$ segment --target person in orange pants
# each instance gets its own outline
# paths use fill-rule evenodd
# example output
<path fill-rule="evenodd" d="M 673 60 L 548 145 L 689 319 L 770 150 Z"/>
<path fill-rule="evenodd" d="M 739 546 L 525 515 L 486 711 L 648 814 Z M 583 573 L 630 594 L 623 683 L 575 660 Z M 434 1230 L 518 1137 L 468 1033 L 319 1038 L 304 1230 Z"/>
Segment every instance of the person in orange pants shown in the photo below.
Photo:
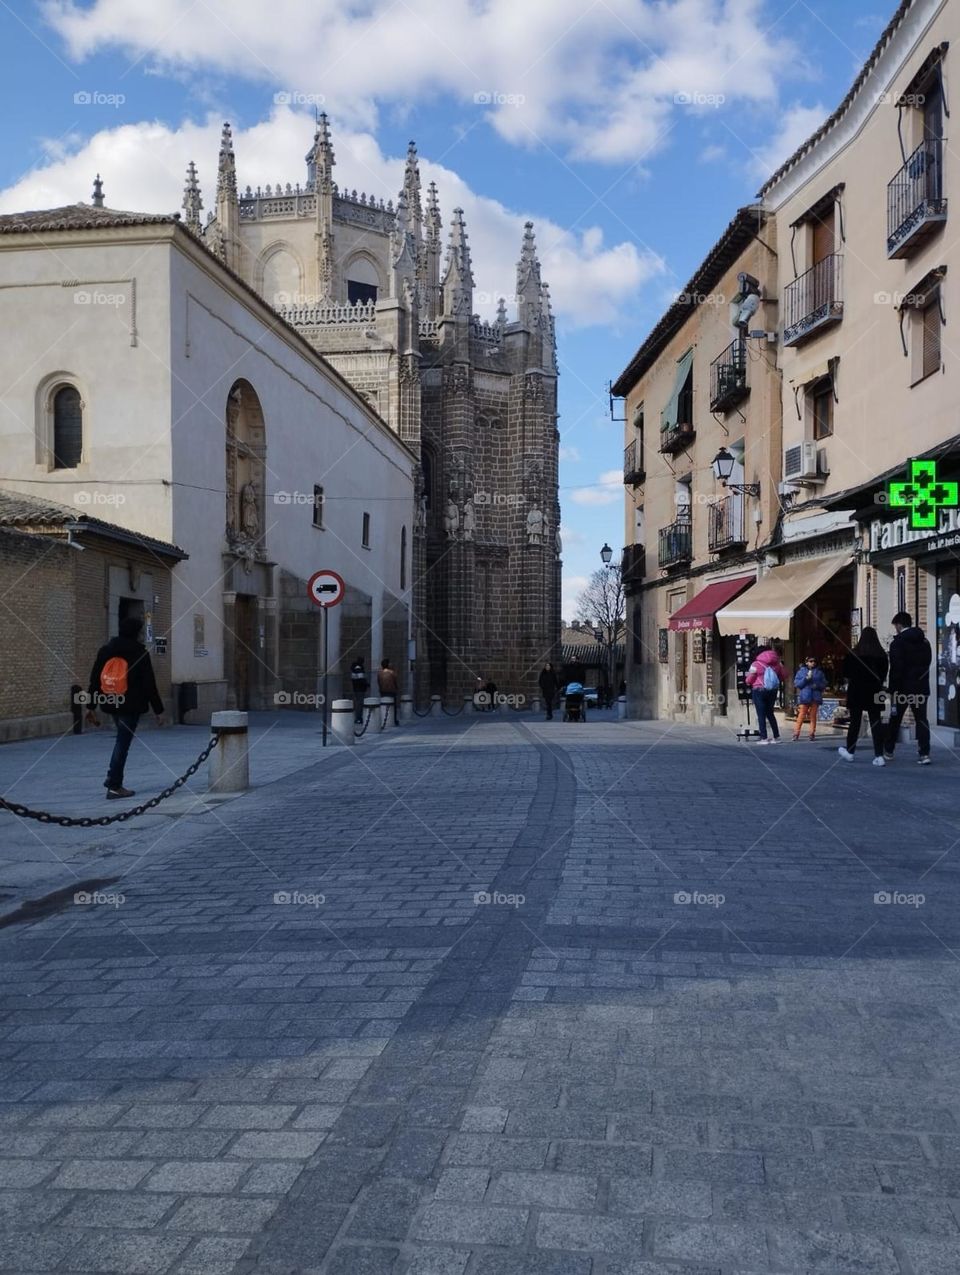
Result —
<path fill-rule="evenodd" d="M 809 722 L 809 736 L 811 741 L 815 740 L 819 707 L 822 702 L 826 681 L 825 675 L 818 665 L 815 656 L 809 655 L 795 675 L 795 687 L 797 691 L 798 707 L 796 723 L 793 737 L 794 741 L 799 739 L 804 720 Z"/>

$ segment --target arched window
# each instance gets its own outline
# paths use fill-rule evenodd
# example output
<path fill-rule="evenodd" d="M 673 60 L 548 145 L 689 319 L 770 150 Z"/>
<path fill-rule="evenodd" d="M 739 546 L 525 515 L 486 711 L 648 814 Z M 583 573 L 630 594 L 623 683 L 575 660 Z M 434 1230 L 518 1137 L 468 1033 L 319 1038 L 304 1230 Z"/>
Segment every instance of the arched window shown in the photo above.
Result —
<path fill-rule="evenodd" d="M 400 551 L 400 589 L 404 591 L 407 587 L 407 568 L 406 564 L 407 554 L 407 530 L 405 525 L 401 528 Z"/>
<path fill-rule="evenodd" d="M 359 255 L 349 263 L 346 269 L 347 304 L 375 302 L 378 296 L 379 276 L 376 268 L 371 261 Z"/>
<path fill-rule="evenodd" d="M 74 385 L 63 385 L 55 392 L 53 398 L 53 430 L 52 449 L 54 469 L 74 469 L 80 464 L 83 450 L 83 423 L 82 412 L 83 406 L 79 390 Z"/>

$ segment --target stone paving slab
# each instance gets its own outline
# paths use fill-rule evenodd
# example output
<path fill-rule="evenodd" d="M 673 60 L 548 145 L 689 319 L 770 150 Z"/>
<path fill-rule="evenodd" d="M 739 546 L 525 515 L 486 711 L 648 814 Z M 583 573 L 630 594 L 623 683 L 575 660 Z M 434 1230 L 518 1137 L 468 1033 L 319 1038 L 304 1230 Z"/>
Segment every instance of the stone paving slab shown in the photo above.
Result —
<path fill-rule="evenodd" d="M 706 731 L 592 722 L 581 728 L 467 717 L 429 724 L 352 760 L 296 767 L 125 874 L 122 904 L 75 906 L 0 933 L 0 1271 L 354 1275 L 930 1275 L 960 1267 L 959 869 L 952 846 L 956 759 L 938 749 L 931 769 L 838 767 L 827 749 L 751 751 Z M 881 893 L 924 896 L 923 903 L 873 901 Z M 749 791 L 748 820 L 729 801 Z"/>

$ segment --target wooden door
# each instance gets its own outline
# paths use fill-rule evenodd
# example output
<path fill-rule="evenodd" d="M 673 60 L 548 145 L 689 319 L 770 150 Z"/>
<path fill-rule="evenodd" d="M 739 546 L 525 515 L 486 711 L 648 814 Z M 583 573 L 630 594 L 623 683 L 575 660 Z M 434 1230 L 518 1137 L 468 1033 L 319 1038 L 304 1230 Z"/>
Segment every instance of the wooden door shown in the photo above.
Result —
<path fill-rule="evenodd" d="M 256 598 L 249 595 L 238 595 L 236 599 L 234 622 L 234 691 L 237 710 L 247 711 L 250 707 L 252 685 L 256 655 Z"/>

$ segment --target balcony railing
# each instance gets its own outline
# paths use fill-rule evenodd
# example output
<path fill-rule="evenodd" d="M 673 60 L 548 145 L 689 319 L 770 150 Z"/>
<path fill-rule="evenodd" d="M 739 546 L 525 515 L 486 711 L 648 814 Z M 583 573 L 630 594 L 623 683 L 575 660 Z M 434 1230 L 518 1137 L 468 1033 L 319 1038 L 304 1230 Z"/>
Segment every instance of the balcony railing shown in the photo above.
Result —
<path fill-rule="evenodd" d="M 802 274 L 784 289 L 784 323 L 783 345 L 796 344 L 825 327 L 842 319 L 843 311 L 842 288 L 842 255 L 835 253 L 827 256 Z"/>
<path fill-rule="evenodd" d="M 692 422 L 683 422 L 672 426 L 665 430 L 661 431 L 659 451 L 663 454 L 671 454 L 681 451 L 692 443 L 695 438 L 695 431 Z"/>
<path fill-rule="evenodd" d="M 914 151 L 888 185 L 887 198 L 887 254 L 889 258 L 901 258 L 909 256 L 947 219 L 947 201 L 943 196 L 942 139 L 935 138 L 926 140 Z"/>
<path fill-rule="evenodd" d="M 738 493 L 732 493 L 708 507 L 708 543 L 711 551 L 718 551 L 746 543 L 744 528 L 744 498 Z"/>
<path fill-rule="evenodd" d="M 621 573 L 624 592 L 629 594 L 636 591 L 645 577 L 645 546 L 641 544 L 635 544 L 624 547 L 621 562 Z"/>
<path fill-rule="evenodd" d="M 658 559 L 660 568 L 666 568 L 690 562 L 692 557 L 692 523 L 688 517 L 677 521 L 659 530 Z"/>
<path fill-rule="evenodd" d="M 733 407 L 749 394 L 746 376 L 746 352 L 744 339 L 740 338 L 736 340 L 710 364 L 710 411 L 725 411 Z"/>
<path fill-rule="evenodd" d="M 624 451 L 624 484 L 636 485 L 644 481 L 645 475 L 643 465 L 642 446 L 640 438 L 630 441 Z"/>

